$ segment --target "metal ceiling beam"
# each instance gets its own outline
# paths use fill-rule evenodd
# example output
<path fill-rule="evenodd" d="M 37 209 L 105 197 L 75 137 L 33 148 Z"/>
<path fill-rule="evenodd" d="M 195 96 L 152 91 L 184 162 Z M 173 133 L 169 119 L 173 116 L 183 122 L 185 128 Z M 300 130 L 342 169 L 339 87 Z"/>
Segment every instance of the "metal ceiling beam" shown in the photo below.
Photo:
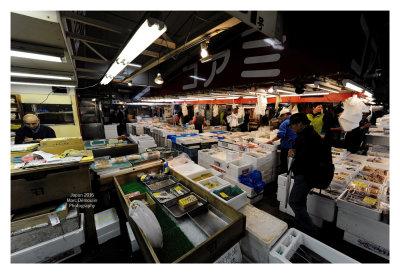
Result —
<path fill-rule="evenodd" d="M 169 59 L 178 53 L 199 44 L 207 38 L 209 38 L 219 34 L 228 29 L 242 22 L 238 19 L 233 17 L 204 33 L 195 38 L 172 51 L 166 54 L 155 61 L 151 61 L 146 64 L 139 70 L 133 73 L 122 81 L 126 83 L 134 78 L 139 75 L 147 71 L 165 61 Z"/>
<path fill-rule="evenodd" d="M 176 44 L 175 43 L 170 41 L 166 39 L 157 38 L 159 39 L 155 40 L 153 44 L 155 44 L 166 47 L 170 49 L 174 49 L 176 48 Z"/>
<path fill-rule="evenodd" d="M 88 43 L 86 41 L 82 41 L 82 43 L 88 47 L 90 49 L 98 56 L 105 61 L 110 61 L 106 58 L 93 47 Z"/>
<path fill-rule="evenodd" d="M 72 58 L 75 60 L 79 61 L 95 63 L 102 64 L 104 64 L 108 65 L 112 62 L 110 61 L 106 61 L 99 59 L 91 58 L 80 56 L 73 56 Z"/>
<path fill-rule="evenodd" d="M 78 75 L 78 78 L 83 79 L 96 80 L 98 80 L 103 76 L 95 77 L 83 75 Z"/>
<path fill-rule="evenodd" d="M 77 40 L 88 42 L 94 44 L 102 45 L 102 46 L 114 48 L 119 49 L 122 45 L 122 44 L 110 42 L 100 39 L 93 37 L 86 36 L 74 33 L 68 32 L 66 32 L 67 37 L 72 39 Z"/>
<path fill-rule="evenodd" d="M 112 24 L 99 20 L 80 15 L 72 12 L 64 11 L 60 13 L 62 17 L 72 21 L 74 21 L 91 26 L 109 31 L 121 34 L 126 34 L 132 31 L 132 29 L 122 27 Z"/>
<path fill-rule="evenodd" d="M 100 39 L 92 37 L 77 34 L 69 32 L 67 32 L 67 37 L 71 39 L 79 40 L 83 42 L 84 41 L 89 43 L 96 44 L 103 46 L 108 47 L 119 49 L 121 48 L 122 44 L 110 42 Z M 146 50 L 141 53 L 141 54 L 149 56 L 155 58 L 159 58 L 159 53 L 147 50 Z"/>

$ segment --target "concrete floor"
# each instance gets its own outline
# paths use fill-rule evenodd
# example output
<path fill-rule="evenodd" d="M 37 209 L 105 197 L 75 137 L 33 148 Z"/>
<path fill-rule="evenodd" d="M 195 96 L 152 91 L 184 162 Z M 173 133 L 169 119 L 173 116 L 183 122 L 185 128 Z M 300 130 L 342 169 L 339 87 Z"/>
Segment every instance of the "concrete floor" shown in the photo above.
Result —
<path fill-rule="evenodd" d="M 104 243 L 100 246 L 92 248 L 83 246 L 82 253 L 75 256 L 63 262 L 65 263 L 144 263 L 144 259 L 140 251 L 132 253 L 128 235 L 125 224 L 121 222 L 121 235 Z M 362 249 L 343 240 L 343 230 L 337 228 L 334 222 L 330 223 L 325 221 L 320 231 L 320 235 L 316 238 L 320 241 L 337 250 L 362 263 L 389 263 L 389 261 L 374 254 Z M 262 200 L 254 204 L 254 206 L 288 223 L 289 226 L 301 230 L 294 222 L 294 218 L 286 213 L 279 211 L 279 202 L 276 198 L 277 183 L 272 183 L 267 185 L 264 192 L 264 196 Z M 118 216 L 122 216 L 124 212 L 118 212 Z"/>

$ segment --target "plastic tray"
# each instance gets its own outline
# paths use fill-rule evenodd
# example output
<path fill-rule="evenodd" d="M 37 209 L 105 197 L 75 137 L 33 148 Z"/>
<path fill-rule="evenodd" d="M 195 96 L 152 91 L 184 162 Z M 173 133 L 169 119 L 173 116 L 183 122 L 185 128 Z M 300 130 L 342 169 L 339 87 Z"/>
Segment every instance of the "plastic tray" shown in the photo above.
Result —
<path fill-rule="evenodd" d="M 152 192 L 153 197 L 161 204 L 163 204 L 167 203 L 176 198 L 179 198 L 186 194 L 190 192 L 190 190 L 181 184 L 179 183 L 175 183 L 177 184 L 170 185 Z M 159 193 L 164 191 L 174 196 L 168 199 L 161 199 L 154 195 L 155 193 Z M 169 190 L 177 187 L 179 187 L 183 190 L 184 194 L 180 195 L 177 195 Z"/>
<path fill-rule="evenodd" d="M 160 181 L 148 184 L 146 184 L 149 189 L 153 192 L 158 190 L 169 186 L 178 183 L 175 180 L 170 177 L 171 178 L 169 178 L 165 180 Z"/>
<path fill-rule="evenodd" d="M 208 203 L 208 206 L 200 207 L 192 211 L 188 215 L 192 220 L 206 235 L 211 236 L 219 231 L 233 221 L 219 211 L 214 207 Z"/>
<path fill-rule="evenodd" d="M 170 214 L 176 218 L 180 218 L 184 216 L 186 214 L 200 207 L 203 207 L 207 205 L 207 201 L 200 197 L 196 194 L 192 192 L 190 192 L 183 195 L 168 201 L 163 204 L 165 205 L 163 205 Z M 194 195 L 198 200 L 197 204 L 196 204 L 184 209 L 181 209 L 178 204 L 178 201 L 183 198 L 190 195 Z"/>

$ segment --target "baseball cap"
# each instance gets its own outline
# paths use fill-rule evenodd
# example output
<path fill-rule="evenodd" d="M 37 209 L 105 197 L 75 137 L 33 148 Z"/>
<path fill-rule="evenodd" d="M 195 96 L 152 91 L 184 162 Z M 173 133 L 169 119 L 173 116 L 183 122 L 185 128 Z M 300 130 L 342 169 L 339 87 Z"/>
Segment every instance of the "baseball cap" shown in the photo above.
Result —
<path fill-rule="evenodd" d="M 280 112 L 279 116 L 281 116 L 281 115 L 289 113 L 290 114 L 291 113 L 289 109 L 287 108 L 283 108 Z"/>

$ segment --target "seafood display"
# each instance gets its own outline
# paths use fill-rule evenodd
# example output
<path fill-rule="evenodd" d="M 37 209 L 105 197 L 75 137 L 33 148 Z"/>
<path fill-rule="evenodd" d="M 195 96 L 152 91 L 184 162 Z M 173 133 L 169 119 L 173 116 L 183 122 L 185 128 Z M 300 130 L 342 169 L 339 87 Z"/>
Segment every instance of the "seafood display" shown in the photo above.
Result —
<path fill-rule="evenodd" d="M 363 180 L 376 183 L 381 185 L 385 183 L 386 179 L 386 177 L 379 174 L 372 173 L 366 172 L 360 172 L 355 178 L 359 180 Z"/>
<path fill-rule="evenodd" d="M 367 165 L 361 170 L 364 171 L 379 175 L 386 176 L 388 175 L 388 170 L 381 169 L 375 168 Z"/>
<path fill-rule="evenodd" d="M 361 191 L 354 189 L 349 189 L 343 200 L 360 205 L 366 207 L 373 209 L 377 209 L 378 202 L 377 200 L 377 196 L 375 195 L 369 194 L 363 191 Z"/>
<path fill-rule="evenodd" d="M 193 179 L 193 181 L 198 182 L 205 179 L 209 178 L 213 176 L 214 175 L 210 173 L 206 173 L 201 175 L 200 176 Z"/>

